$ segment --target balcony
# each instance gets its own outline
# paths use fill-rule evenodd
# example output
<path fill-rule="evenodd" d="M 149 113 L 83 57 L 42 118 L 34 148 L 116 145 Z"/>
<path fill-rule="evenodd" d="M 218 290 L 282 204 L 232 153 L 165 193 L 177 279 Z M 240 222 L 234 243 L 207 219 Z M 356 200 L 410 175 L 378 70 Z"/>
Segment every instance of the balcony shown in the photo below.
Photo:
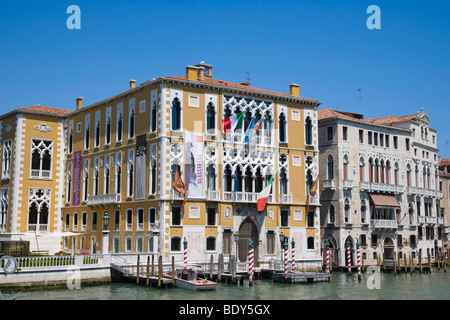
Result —
<path fill-rule="evenodd" d="M 369 185 L 372 183 L 365 181 L 360 181 L 360 189 L 363 190 L 370 190 L 371 186 Z"/>
<path fill-rule="evenodd" d="M 331 179 L 332 180 L 323 180 L 323 187 L 324 189 L 328 189 L 335 190 L 336 188 L 335 184 L 335 180 Z"/>
<path fill-rule="evenodd" d="M 412 186 L 408 186 L 407 189 L 407 193 L 409 194 L 413 194 L 413 195 L 417 194 L 417 188 Z"/>
<path fill-rule="evenodd" d="M 111 194 L 97 195 L 92 196 L 88 196 L 87 202 L 88 206 L 103 205 L 107 205 L 120 203 L 121 197 L 120 198 L 120 193 L 115 193 Z"/>
<path fill-rule="evenodd" d="M 437 218 L 432 216 L 426 216 L 425 218 L 425 222 L 428 224 L 436 224 L 436 222 Z"/>
<path fill-rule="evenodd" d="M 442 199 L 443 197 L 443 191 L 436 191 L 436 196 L 438 199 Z"/>
<path fill-rule="evenodd" d="M 380 228 L 389 229 L 395 229 L 398 227 L 397 222 L 396 220 L 390 220 L 376 219 L 372 219 L 371 221 L 371 225 L 373 228 L 377 228 L 382 229 Z"/>
<path fill-rule="evenodd" d="M 257 197 L 258 193 L 254 192 L 242 192 L 224 191 L 223 193 L 223 197 L 224 201 L 243 202 L 249 202 L 256 203 L 257 201 Z M 268 202 L 273 202 L 273 195 L 269 195 L 268 200 Z"/>
<path fill-rule="evenodd" d="M 418 187 L 416 188 L 417 192 L 417 195 L 424 195 L 424 188 Z"/>
<path fill-rule="evenodd" d="M 418 224 L 419 224 L 421 225 L 425 223 L 425 217 L 423 216 L 418 216 L 417 218 Z"/>
<path fill-rule="evenodd" d="M 353 180 L 351 180 L 345 179 L 347 180 L 343 180 L 343 188 L 346 189 L 352 189 L 353 187 Z"/>
<path fill-rule="evenodd" d="M 435 197 L 436 195 L 436 194 L 435 190 L 431 189 L 425 189 L 424 192 L 424 196 L 427 197 Z"/>
<path fill-rule="evenodd" d="M 48 225 L 46 224 L 28 224 L 28 231 L 31 232 L 47 232 L 48 230 Z"/>
<path fill-rule="evenodd" d="M 279 199 L 280 203 L 284 204 L 288 203 L 292 203 L 292 193 L 288 193 L 290 194 L 279 194 Z"/>
<path fill-rule="evenodd" d="M 171 199 L 174 200 L 184 200 L 184 194 L 181 193 L 173 189 L 171 189 Z"/>
<path fill-rule="evenodd" d="M 405 189 L 406 188 L 402 185 L 395 185 L 395 192 L 398 193 L 404 193 Z"/>
<path fill-rule="evenodd" d="M 220 188 L 217 192 L 217 190 L 206 190 L 206 197 L 207 201 L 219 201 L 220 199 Z"/>
<path fill-rule="evenodd" d="M 437 217 L 437 222 L 439 225 L 443 225 L 444 223 L 444 218 L 440 217 L 438 219 Z"/>

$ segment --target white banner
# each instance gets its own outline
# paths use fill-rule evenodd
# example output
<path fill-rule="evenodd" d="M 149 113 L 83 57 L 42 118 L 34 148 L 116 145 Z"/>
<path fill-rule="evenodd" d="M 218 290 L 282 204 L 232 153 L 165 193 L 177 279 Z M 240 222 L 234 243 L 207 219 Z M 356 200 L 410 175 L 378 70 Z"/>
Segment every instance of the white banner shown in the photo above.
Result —
<path fill-rule="evenodd" d="M 203 134 L 201 133 L 190 132 L 186 131 L 185 134 L 185 174 L 187 194 L 186 195 L 188 199 L 197 198 L 204 198 L 204 168 L 203 157 L 204 149 L 203 138 Z"/>

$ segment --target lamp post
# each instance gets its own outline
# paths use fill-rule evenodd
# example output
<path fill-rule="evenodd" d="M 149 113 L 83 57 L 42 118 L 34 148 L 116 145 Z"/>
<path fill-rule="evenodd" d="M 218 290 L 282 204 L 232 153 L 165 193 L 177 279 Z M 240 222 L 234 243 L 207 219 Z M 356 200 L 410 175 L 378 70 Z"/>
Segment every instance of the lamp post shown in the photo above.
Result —
<path fill-rule="evenodd" d="M 238 231 L 235 231 L 235 232 L 234 236 L 236 245 L 234 246 L 236 246 L 235 250 L 236 254 L 235 261 L 235 274 L 237 274 L 238 257 L 238 248 L 239 236 L 240 238 Z"/>
<path fill-rule="evenodd" d="M 281 257 L 281 261 L 283 265 L 283 260 L 284 260 L 283 256 L 283 252 L 284 246 L 285 236 L 281 230 L 281 234 L 280 232 L 279 236 L 281 247 L 280 253 Z"/>
<path fill-rule="evenodd" d="M 110 231 L 108 230 L 110 217 L 109 216 L 108 212 L 104 212 L 102 219 L 102 224 L 103 222 L 102 229 L 103 234 L 102 239 L 102 252 L 103 254 L 107 254 L 109 251 L 109 233 Z"/>

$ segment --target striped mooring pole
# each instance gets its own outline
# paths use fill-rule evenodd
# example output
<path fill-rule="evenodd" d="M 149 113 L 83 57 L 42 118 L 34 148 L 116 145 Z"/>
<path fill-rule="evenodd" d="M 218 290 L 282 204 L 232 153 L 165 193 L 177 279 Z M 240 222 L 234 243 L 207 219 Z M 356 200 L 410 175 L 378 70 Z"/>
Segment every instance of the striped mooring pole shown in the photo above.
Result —
<path fill-rule="evenodd" d="M 187 266 L 187 245 L 188 243 L 185 237 L 183 242 L 184 246 L 184 267 L 186 270 Z"/>
<path fill-rule="evenodd" d="M 351 256 L 350 245 L 350 241 L 348 240 L 346 241 L 347 255 L 347 260 L 348 272 L 351 273 Z"/>
<path fill-rule="evenodd" d="M 357 248 L 357 265 L 358 277 L 358 281 L 361 281 L 361 262 L 360 249 L 360 245 L 358 240 L 356 244 Z"/>
<path fill-rule="evenodd" d="M 285 279 L 287 279 L 288 275 L 288 244 L 287 239 L 285 239 L 284 246 L 284 267 L 285 275 Z"/>
<path fill-rule="evenodd" d="M 253 242 L 254 241 L 250 240 L 248 245 L 249 255 L 249 285 L 252 286 L 253 284 L 253 276 L 254 266 L 253 262 L 254 256 L 254 247 Z"/>
<path fill-rule="evenodd" d="M 329 242 L 330 241 L 326 240 L 326 274 L 329 275 L 330 273 L 330 253 Z"/>
<path fill-rule="evenodd" d="M 294 272 L 296 267 L 295 252 L 295 242 L 293 238 L 291 242 L 292 252 L 292 272 Z"/>

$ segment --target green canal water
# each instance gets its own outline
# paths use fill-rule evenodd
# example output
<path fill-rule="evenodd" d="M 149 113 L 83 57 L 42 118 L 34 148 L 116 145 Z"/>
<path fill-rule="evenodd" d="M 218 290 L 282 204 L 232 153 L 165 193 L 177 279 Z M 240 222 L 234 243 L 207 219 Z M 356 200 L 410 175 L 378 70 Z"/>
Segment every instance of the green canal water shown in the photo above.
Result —
<path fill-rule="evenodd" d="M 160 289 L 152 287 L 139 286 L 133 283 L 116 283 L 94 286 L 83 286 L 79 289 L 55 289 L 31 291 L 24 291 L 19 295 L 19 300 L 136 300 L 312 300 L 357 300 L 450 300 L 450 272 L 437 271 L 429 273 L 399 274 L 398 275 L 379 273 L 379 289 L 374 286 L 373 277 L 369 278 L 370 274 L 363 274 L 360 283 L 355 273 L 351 275 L 341 272 L 332 272 L 331 282 L 322 282 L 307 284 L 288 284 L 276 283 L 269 280 L 254 280 L 253 286 L 249 286 L 248 280 L 241 285 L 235 285 L 224 283 L 220 283 L 215 291 L 195 292 L 178 288 L 170 288 Z M 5 291 L 2 293 L 7 297 L 9 292 Z"/>

